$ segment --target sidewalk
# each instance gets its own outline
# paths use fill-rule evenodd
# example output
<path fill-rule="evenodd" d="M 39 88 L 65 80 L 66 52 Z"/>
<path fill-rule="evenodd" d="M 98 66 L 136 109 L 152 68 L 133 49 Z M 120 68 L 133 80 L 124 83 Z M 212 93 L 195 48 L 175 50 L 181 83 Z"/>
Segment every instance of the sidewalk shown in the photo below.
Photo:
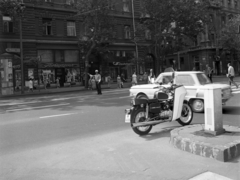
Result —
<path fill-rule="evenodd" d="M 29 92 L 27 89 L 22 95 L 20 91 L 14 92 L 14 94 L 12 95 L 7 95 L 1 96 L 0 94 L 0 99 L 4 98 L 22 96 L 34 95 L 45 94 L 61 93 L 68 92 L 85 91 L 90 91 L 83 86 L 77 86 L 73 87 L 68 87 L 54 88 L 50 88 L 46 89 L 34 90 L 33 92 Z M 213 76 L 213 83 L 219 83 L 228 84 L 228 79 L 226 76 L 222 75 L 223 76 Z M 107 84 L 102 84 L 102 89 L 118 89 L 117 84 L 116 82 L 112 82 L 109 88 Z M 124 88 L 129 88 L 132 86 L 131 82 L 125 82 L 124 84 Z M 238 76 L 234 78 L 234 81 L 240 84 L 240 76 Z M 144 83 L 140 81 L 139 84 L 143 84 Z"/>
<path fill-rule="evenodd" d="M 68 92 L 85 91 L 91 91 L 82 86 L 76 86 L 74 87 L 70 87 L 52 88 L 42 89 L 38 90 L 34 90 L 33 92 L 26 90 L 25 89 L 24 94 L 21 94 L 21 91 L 13 92 L 15 93 L 11 95 L 7 95 L 1 96 L 0 94 L 0 99 L 5 98 L 12 97 L 25 96 L 34 95 L 45 94 L 62 93 Z M 109 88 L 107 84 L 103 84 L 101 85 L 102 89 L 117 89 L 117 83 L 114 82 L 110 84 L 110 86 Z M 130 88 L 132 84 L 130 83 L 132 82 L 125 82 L 124 84 L 124 88 Z M 92 90 L 95 91 L 97 90 Z"/>

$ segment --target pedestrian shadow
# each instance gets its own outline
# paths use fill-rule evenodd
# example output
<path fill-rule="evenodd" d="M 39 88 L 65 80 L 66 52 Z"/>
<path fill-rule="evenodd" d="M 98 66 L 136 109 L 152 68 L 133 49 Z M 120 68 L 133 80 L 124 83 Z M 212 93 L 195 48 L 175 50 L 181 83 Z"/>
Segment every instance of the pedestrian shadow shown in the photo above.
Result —
<path fill-rule="evenodd" d="M 240 115 L 240 107 L 234 106 L 226 106 L 225 108 L 224 106 L 222 113 L 224 114 L 239 115 Z"/>

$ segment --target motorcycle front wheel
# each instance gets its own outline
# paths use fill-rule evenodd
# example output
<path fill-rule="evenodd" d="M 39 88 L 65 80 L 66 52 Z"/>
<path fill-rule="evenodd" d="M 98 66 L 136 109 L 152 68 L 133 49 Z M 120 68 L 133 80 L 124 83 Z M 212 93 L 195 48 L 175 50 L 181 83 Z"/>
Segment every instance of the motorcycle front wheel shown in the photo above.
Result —
<path fill-rule="evenodd" d="M 178 120 L 177 118 L 177 122 L 183 126 L 188 125 L 192 122 L 193 116 L 193 111 L 191 106 L 186 102 L 185 103 L 184 101 L 182 110 L 181 115 L 181 116 Z"/>
<path fill-rule="evenodd" d="M 141 108 L 138 109 L 134 112 L 133 113 L 131 117 L 131 124 L 133 131 L 137 134 L 141 136 L 146 135 L 151 131 L 152 127 L 152 125 L 148 126 L 133 127 L 132 124 L 135 123 L 141 122 L 145 122 L 146 120 L 145 115 L 146 117 L 146 113 L 145 109 Z"/>

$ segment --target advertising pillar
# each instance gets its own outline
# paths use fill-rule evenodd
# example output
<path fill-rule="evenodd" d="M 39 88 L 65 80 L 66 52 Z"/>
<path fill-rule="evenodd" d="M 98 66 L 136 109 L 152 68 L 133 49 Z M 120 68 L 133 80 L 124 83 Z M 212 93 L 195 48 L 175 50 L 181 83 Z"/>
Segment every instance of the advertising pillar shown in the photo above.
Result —
<path fill-rule="evenodd" d="M 0 56 L 0 96 L 6 95 L 10 95 L 13 94 L 13 77 L 12 60 L 12 55 L 6 53 L 1 55 Z"/>

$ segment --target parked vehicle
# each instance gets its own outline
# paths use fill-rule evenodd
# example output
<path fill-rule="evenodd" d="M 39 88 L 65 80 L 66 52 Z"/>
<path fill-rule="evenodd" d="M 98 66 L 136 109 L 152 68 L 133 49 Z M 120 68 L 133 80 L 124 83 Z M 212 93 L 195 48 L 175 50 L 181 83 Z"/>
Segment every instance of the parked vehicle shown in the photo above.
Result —
<path fill-rule="evenodd" d="M 225 84 L 213 84 L 209 79 L 203 72 L 197 71 L 181 71 L 179 72 L 175 72 L 174 84 L 181 85 L 183 85 L 186 89 L 187 93 L 185 97 L 185 100 L 187 100 L 191 106 L 194 112 L 203 112 L 204 110 L 204 92 L 205 90 L 201 87 L 217 87 L 222 89 L 222 100 L 223 106 L 232 96 L 231 88 L 229 85 Z M 130 92 L 130 96 L 131 96 L 142 99 L 153 99 L 155 92 L 157 91 L 161 84 L 167 88 L 168 84 L 172 81 L 172 75 L 171 77 L 172 72 L 164 72 L 159 75 L 156 79 L 154 83 L 155 84 L 151 84 L 139 85 L 131 87 Z"/>
<path fill-rule="evenodd" d="M 187 101 L 183 99 L 187 93 L 183 85 L 176 85 L 171 83 L 170 87 L 159 86 L 157 90 L 154 94 L 154 99 L 142 99 L 136 98 L 132 99 L 132 105 L 131 109 L 125 109 L 125 122 L 130 123 L 132 128 L 134 132 L 140 135 L 147 135 L 151 130 L 153 126 L 161 123 L 166 122 L 176 121 L 182 125 L 188 125 L 192 122 L 193 116 L 193 112 L 191 107 Z M 174 78 L 174 72 L 173 75 Z"/>

